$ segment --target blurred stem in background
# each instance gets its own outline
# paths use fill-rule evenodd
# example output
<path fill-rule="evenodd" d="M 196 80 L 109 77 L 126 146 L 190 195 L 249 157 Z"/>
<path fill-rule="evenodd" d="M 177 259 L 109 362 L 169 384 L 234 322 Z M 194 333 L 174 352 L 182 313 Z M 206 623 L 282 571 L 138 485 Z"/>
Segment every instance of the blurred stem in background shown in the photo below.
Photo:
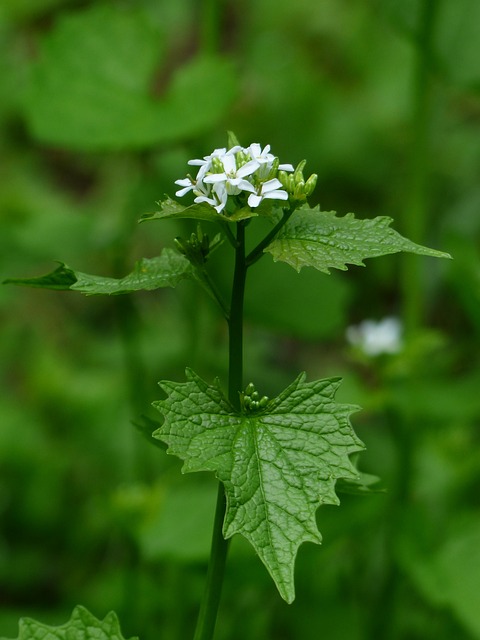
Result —
<path fill-rule="evenodd" d="M 208 55 L 217 53 L 220 47 L 221 33 L 221 5 L 224 0 L 203 0 L 200 7 L 200 47 L 201 53 Z"/>
<path fill-rule="evenodd" d="M 433 50 L 435 28 L 440 0 L 422 0 L 419 14 L 419 21 L 415 36 L 415 53 L 412 84 L 412 112 L 408 191 L 403 227 L 404 235 L 417 243 L 423 243 L 428 221 L 429 205 L 430 151 L 432 113 L 431 76 L 434 55 Z M 405 331 L 409 335 L 422 326 L 424 318 L 424 294 L 423 261 L 413 254 L 405 254 L 402 258 L 401 282 Z"/>
<path fill-rule="evenodd" d="M 433 52 L 435 29 L 440 0 L 422 0 L 420 7 L 415 39 L 415 52 L 412 72 L 411 137 L 410 145 L 408 193 L 403 226 L 405 236 L 420 244 L 424 242 L 428 223 L 429 211 L 432 105 L 431 73 L 433 66 Z M 399 609 L 400 596 L 405 580 L 397 559 L 396 541 L 398 533 L 405 527 L 405 517 L 411 498 L 411 485 L 413 477 L 413 451 L 418 438 L 418 425 L 414 415 L 407 415 L 396 407 L 387 408 L 385 419 L 395 447 L 397 464 L 394 485 L 391 489 L 389 507 L 385 515 L 384 530 L 385 568 L 377 589 L 373 611 L 365 637 L 387 640 L 395 638 L 399 617 L 403 614 Z M 425 319 L 424 262 L 412 254 L 403 254 L 402 259 L 401 285 L 404 327 L 407 338 L 421 329 Z M 405 381 L 408 386 L 415 384 L 412 370 Z"/>

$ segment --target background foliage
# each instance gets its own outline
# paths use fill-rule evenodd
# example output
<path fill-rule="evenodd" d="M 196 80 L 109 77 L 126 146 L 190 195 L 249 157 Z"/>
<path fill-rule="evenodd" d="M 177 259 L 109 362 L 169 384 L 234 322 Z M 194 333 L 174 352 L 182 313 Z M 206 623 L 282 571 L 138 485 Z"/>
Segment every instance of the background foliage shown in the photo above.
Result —
<path fill-rule="evenodd" d="M 327 276 L 305 268 L 300 274 L 267 256 L 252 270 L 247 297 L 247 378 L 272 397 L 304 368 L 310 378 L 343 375 L 340 401 L 362 404 L 364 411 L 354 417 L 355 429 L 367 446 L 360 468 L 382 477 L 387 492 L 364 497 L 344 495 L 341 507 L 322 507 L 318 515 L 324 546 L 303 545 L 297 563 L 297 600 L 291 607 L 282 602 L 261 563 L 240 539 L 232 543 L 217 639 L 423 639 L 480 639 L 479 397 L 480 277 L 480 4 L 474 0 L 323 0 L 265 0 L 233 2 L 157 1 L 3 0 L 0 9 L 0 113 L 2 169 L 0 188 L 0 278 L 41 275 L 53 269 L 55 258 L 87 273 L 124 276 L 141 256 L 156 257 L 175 235 L 190 233 L 185 221 L 135 223 L 186 171 L 186 161 L 224 144 L 226 129 L 234 130 L 242 143 L 269 143 L 284 163 L 308 159 L 307 170 L 320 174 L 315 196 L 324 209 L 361 216 L 392 215 L 397 229 L 412 239 L 454 254 L 451 262 L 395 255 Z M 74 294 L 1 287 L 0 506 L 0 636 L 16 637 L 20 615 L 61 625 L 78 602 L 102 619 L 111 608 L 118 613 L 125 637 L 173 640 L 191 635 L 203 586 L 216 486 L 212 479 L 179 475 L 180 462 L 166 456 L 131 426 L 157 418 L 149 403 L 160 398 L 158 379 L 182 379 L 186 363 L 208 380 L 226 373 L 225 326 L 208 299 L 188 281 L 176 290 L 134 294 L 124 298 L 87 298 Z M 399 355 L 369 358 L 347 346 L 345 326 L 394 314 L 403 317 L 408 336 Z M 213 259 L 227 285 L 231 273 L 227 255 L 220 249 Z"/>

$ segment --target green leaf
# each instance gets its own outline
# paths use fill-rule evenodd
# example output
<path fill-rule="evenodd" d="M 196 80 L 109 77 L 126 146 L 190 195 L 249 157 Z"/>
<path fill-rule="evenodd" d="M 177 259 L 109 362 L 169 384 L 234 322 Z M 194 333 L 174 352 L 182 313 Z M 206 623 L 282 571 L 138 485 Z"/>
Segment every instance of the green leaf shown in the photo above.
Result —
<path fill-rule="evenodd" d="M 25 114 L 33 134 L 41 140 L 78 149 L 105 150 L 133 147 L 148 147 L 197 135 L 215 126 L 233 101 L 236 83 L 235 72 L 227 60 L 213 57 L 195 58 L 173 71 L 167 70 L 172 79 L 157 96 L 164 35 L 148 13 L 140 7 L 124 5 L 120 8 L 106 3 L 95 3 L 80 11 L 62 14 L 41 42 L 38 59 L 33 66 L 25 101 Z"/>
<path fill-rule="evenodd" d="M 358 474 L 348 458 L 351 453 L 361 450 L 363 446 L 350 425 L 349 415 L 359 407 L 334 402 L 334 396 L 341 379 L 328 379 L 307 383 L 303 373 L 263 410 L 256 413 L 238 413 L 230 404 L 221 391 L 218 380 L 212 387 L 187 368 L 187 383 L 160 382 L 168 397 L 153 404 L 164 416 L 165 422 L 153 435 L 169 444 L 168 452 L 184 460 L 183 472 L 213 471 L 226 488 L 227 508 L 223 529 L 226 539 L 238 533 L 244 536 L 253 546 L 273 578 L 283 598 L 290 603 L 294 598 L 294 562 L 299 545 L 306 541 L 321 543 L 321 536 L 316 526 L 315 513 L 320 504 L 339 504 L 334 488 L 337 478 L 355 479 Z"/>
<path fill-rule="evenodd" d="M 90 614 L 88 610 L 81 606 L 76 606 L 68 623 L 61 626 L 54 627 L 45 625 L 29 618 L 21 618 L 19 625 L 19 631 L 18 640 L 125 640 L 121 632 L 118 619 L 114 611 L 107 614 L 103 620 L 99 620 Z M 131 638 L 131 640 L 138 640 L 138 638 Z M 2 640 L 8 640 L 4 638 Z"/>
<path fill-rule="evenodd" d="M 4 283 L 59 290 L 72 290 L 79 291 L 88 295 L 115 295 L 128 293 L 141 290 L 152 290 L 164 287 L 175 287 L 183 278 L 193 277 L 193 268 L 186 258 L 172 249 L 166 248 L 159 257 L 148 259 L 142 259 L 136 262 L 133 272 L 120 279 L 91 275 L 76 271 L 63 264 L 54 271 L 44 276 L 26 279 L 6 279 Z"/>
<path fill-rule="evenodd" d="M 164 200 L 158 202 L 160 210 L 156 212 L 143 214 L 139 221 L 146 221 L 162 219 L 181 218 L 223 223 L 227 221 L 232 222 L 237 222 L 241 220 L 255 217 L 259 214 L 247 207 L 237 210 L 231 215 L 222 214 L 218 213 L 214 207 L 206 203 L 195 204 L 188 206 L 184 206 L 166 195 Z"/>
<path fill-rule="evenodd" d="M 357 220 L 352 212 L 339 218 L 334 211 L 323 212 L 317 207 L 313 209 L 303 207 L 295 212 L 279 234 L 265 250 L 272 254 L 274 261 L 283 261 L 299 271 L 305 266 L 311 266 L 327 274 L 331 268 L 347 270 L 346 263 L 362 266 L 365 259 L 403 251 L 435 257 L 451 258 L 449 254 L 421 246 L 405 238 L 389 227 L 392 219 L 388 217 L 378 217 L 373 219 Z"/>
<path fill-rule="evenodd" d="M 2 284 L 12 284 L 40 288 L 44 288 L 56 290 L 68 290 L 77 282 L 77 278 L 74 272 L 64 264 L 60 262 L 60 265 L 57 269 L 46 275 L 41 277 L 20 279 L 12 278 L 4 280 Z"/>

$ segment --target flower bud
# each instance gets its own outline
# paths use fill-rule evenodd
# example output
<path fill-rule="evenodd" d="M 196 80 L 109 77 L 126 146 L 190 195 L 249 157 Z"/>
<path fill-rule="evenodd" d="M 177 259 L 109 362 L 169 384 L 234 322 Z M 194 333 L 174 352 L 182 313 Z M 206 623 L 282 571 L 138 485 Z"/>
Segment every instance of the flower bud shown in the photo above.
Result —
<path fill-rule="evenodd" d="M 296 200 L 305 200 L 306 197 L 305 192 L 305 182 L 301 181 L 299 181 L 295 186 L 294 192 L 293 195 Z"/>
<path fill-rule="evenodd" d="M 245 390 L 245 395 L 247 396 L 251 396 L 255 391 L 255 386 L 254 384 L 250 382 L 247 386 Z"/>
<path fill-rule="evenodd" d="M 235 155 L 236 168 L 239 169 L 244 165 L 250 160 L 250 158 L 247 154 L 242 151 L 238 151 Z"/>
<path fill-rule="evenodd" d="M 192 232 L 190 238 L 190 244 L 191 248 L 195 250 L 199 248 L 199 242 L 196 233 Z"/>
<path fill-rule="evenodd" d="M 208 255 L 210 248 L 210 244 L 209 237 L 207 234 L 203 234 L 200 240 L 200 246 L 201 250 L 204 255 L 204 256 Z"/>
<path fill-rule="evenodd" d="M 181 237 L 178 237 L 174 238 L 174 243 L 179 252 L 183 255 L 187 255 L 187 249 L 186 245 L 184 241 Z"/>
<path fill-rule="evenodd" d="M 318 176 L 317 174 L 312 174 L 308 179 L 306 183 L 305 184 L 305 194 L 306 196 L 310 196 L 314 190 L 317 182 Z"/>
<path fill-rule="evenodd" d="M 289 185 L 289 175 L 286 171 L 282 170 L 279 170 L 277 176 L 278 180 L 281 182 L 282 186 L 286 189 L 288 189 Z"/>
<path fill-rule="evenodd" d="M 280 162 L 278 157 L 275 157 L 272 164 L 271 168 L 266 179 L 266 181 L 273 179 L 277 177 L 278 169 Z"/>
<path fill-rule="evenodd" d="M 298 183 L 300 181 L 304 181 L 303 172 L 303 170 L 306 164 L 306 160 L 302 160 L 297 166 L 295 170 L 293 175 L 294 177 L 295 183 Z"/>
<path fill-rule="evenodd" d="M 213 157 L 212 160 L 212 167 L 213 173 L 223 173 L 224 171 L 224 167 L 222 161 L 217 157 Z"/>

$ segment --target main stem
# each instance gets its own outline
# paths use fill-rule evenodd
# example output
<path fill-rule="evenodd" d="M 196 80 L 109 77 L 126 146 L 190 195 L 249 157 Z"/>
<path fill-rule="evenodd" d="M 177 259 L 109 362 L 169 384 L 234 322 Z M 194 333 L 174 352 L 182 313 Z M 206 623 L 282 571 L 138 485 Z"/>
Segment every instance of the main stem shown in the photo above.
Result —
<path fill-rule="evenodd" d="M 245 257 L 245 223 L 240 221 L 237 225 L 237 234 L 235 256 L 235 263 L 229 319 L 229 369 L 228 392 L 229 401 L 236 409 L 240 408 L 239 393 L 243 387 L 243 315 L 244 295 L 247 269 Z M 223 525 L 226 509 L 226 500 L 223 485 L 219 483 L 210 557 L 205 591 L 199 614 L 194 640 L 212 640 L 219 606 L 226 559 L 230 540 L 225 540 L 223 536 Z"/>

